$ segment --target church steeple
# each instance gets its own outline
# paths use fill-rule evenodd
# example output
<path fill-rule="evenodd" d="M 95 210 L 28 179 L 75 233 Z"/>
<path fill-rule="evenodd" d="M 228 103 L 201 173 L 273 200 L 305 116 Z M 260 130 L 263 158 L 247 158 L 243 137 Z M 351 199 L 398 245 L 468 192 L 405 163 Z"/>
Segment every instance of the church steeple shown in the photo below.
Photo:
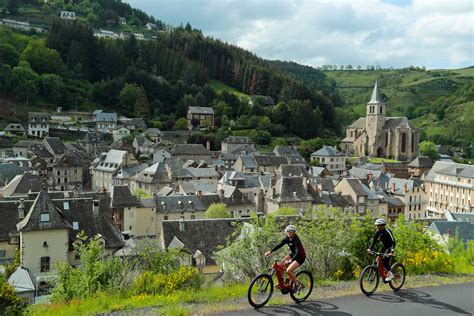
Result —
<path fill-rule="evenodd" d="M 378 86 L 378 82 L 376 80 L 375 84 L 370 101 L 367 104 L 367 115 L 385 116 L 385 104 L 382 99 Z M 385 119 L 382 120 L 385 121 Z"/>
<path fill-rule="evenodd" d="M 378 86 L 378 81 L 376 81 L 375 84 L 370 101 L 367 103 L 383 103 L 383 102 Z"/>

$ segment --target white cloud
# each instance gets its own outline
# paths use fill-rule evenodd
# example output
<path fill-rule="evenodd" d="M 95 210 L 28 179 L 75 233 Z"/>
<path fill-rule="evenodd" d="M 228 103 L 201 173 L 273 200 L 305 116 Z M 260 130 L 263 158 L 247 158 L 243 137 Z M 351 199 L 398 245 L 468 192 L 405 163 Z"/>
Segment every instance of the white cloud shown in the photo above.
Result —
<path fill-rule="evenodd" d="M 365 65 L 378 63 L 383 66 L 403 67 L 411 65 L 423 65 L 429 68 L 448 68 L 474 65 L 474 2 L 470 0 L 444 0 L 438 1 L 422 0 L 404 1 L 398 5 L 377 0 L 304 0 L 300 1 L 268 0 L 247 0 L 235 1 L 205 0 L 199 1 L 185 0 L 169 1 L 162 0 L 156 1 L 132 0 L 128 2 L 164 21 L 175 25 L 189 21 L 193 27 L 201 28 L 206 35 L 213 36 L 255 52 L 259 56 L 270 59 L 292 60 L 300 63 L 318 66 L 325 64 L 340 64 Z"/>

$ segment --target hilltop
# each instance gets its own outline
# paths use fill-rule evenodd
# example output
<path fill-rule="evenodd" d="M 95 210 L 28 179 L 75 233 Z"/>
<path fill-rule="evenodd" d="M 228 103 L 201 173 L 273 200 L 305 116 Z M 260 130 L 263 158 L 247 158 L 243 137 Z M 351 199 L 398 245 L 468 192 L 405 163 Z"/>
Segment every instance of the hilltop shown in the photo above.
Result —
<path fill-rule="evenodd" d="M 263 145 L 268 144 L 273 137 L 297 137 L 305 139 L 316 137 L 335 137 L 340 131 L 332 96 L 326 91 L 307 85 L 272 66 L 262 59 L 243 49 L 206 36 L 190 25 L 173 27 L 119 1 L 96 0 L 65 3 L 58 1 L 23 4 L 14 10 L 3 9 L 0 17 L 30 22 L 36 29 L 26 32 L 4 27 L 0 29 L 1 51 L 0 63 L 4 74 L 4 80 L 0 82 L 0 91 L 11 100 L 41 108 L 45 105 L 49 108 L 60 106 L 65 110 L 75 109 L 90 110 L 95 108 L 112 109 L 124 115 L 145 117 L 149 124 L 165 129 L 182 128 L 188 106 L 213 106 L 216 112 L 216 124 L 219 129 L 206 136 L 217 142 L 228 134 L 230 125 L 241 134 L 247 134 Z M 74 13 L 74 19 L 59 19 L 62 10 Z M 250 96 L 261 96 L 253 104 L 249 104 Z M 268 104 L 260 100 L 270 100 L 274 103 Z M 17 116 L 8 119 L 22 121 Z"/>

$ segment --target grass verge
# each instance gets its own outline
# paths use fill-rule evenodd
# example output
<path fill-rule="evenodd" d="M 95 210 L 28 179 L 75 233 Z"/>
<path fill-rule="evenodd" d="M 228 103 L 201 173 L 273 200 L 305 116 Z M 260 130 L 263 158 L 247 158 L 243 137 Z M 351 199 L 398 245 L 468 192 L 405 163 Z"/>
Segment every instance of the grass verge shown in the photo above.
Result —
<path fill-rule="evenodd" d="M 132 310 L 141 314 L 166 315 L 210 314 L 228 311 L 245 310 L 250 308 L 246 300 L 247 283 L 224 286 L 215 286 L 203 289 L 197 292 L 191 291 L 181 291 L 168 295 L 140 295 L 126 298 L 119 295 L 113 295 L 102 293 L 90 298 L 82 300 L 76 300 L 66 303 L 55 303 L 36 305 L 29 307 L 25 314 L 30 315 L 92 315 L 113 312 L 127 314 Z M 314 290 L 310 299 L 326 299 L 343 296 L 360 294 L 358 281 L 338 281 L 316 280 Z M 412 288 L 428 286 L 436 286 L 459 283 L 474 282 L 474 273 L 465 275 L 434 275 L 408 276 L 404 288 Z M 284 305 L 293 303 L 290 297 L 275 293 L 269 304 L 275 306 Z M 391 291 L 388 286 L 380 285 L 378 292 Z"/>

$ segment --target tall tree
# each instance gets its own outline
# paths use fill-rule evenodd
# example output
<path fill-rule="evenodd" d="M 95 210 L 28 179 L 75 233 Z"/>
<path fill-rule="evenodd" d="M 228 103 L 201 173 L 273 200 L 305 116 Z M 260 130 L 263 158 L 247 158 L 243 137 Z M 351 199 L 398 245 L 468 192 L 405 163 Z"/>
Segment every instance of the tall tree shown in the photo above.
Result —
<path fill-rule="evenodd" d="M 135 104 L 134 113 L 137 117 L 141 117 L 147 120 L 150 116 L 150 110 L 149 105 L 144 88 L 140 87 L 138 96 L 137 97 Z"/>

